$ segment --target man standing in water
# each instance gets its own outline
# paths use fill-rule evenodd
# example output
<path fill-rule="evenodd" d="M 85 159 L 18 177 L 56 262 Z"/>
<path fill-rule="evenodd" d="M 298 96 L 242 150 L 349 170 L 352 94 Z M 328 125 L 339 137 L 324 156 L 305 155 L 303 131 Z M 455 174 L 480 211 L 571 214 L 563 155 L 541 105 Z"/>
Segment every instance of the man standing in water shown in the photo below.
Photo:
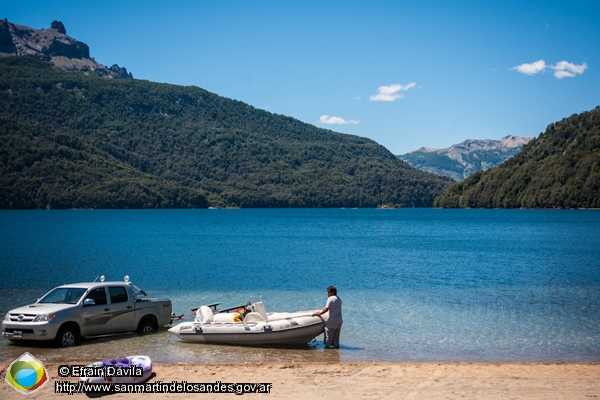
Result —
<path fill-rule="evenodd" d="M 333 286 L 329 286 L 327 289 L 328 298 L 325 307 L 321 310 L 314 313 L 313 316 L 319 316 L 329 311 L 329 316 L 326 323 L 324 343 L 326 349 L 329 348 L 339 349 L 339 339 L 341 328 L 343 322 L 342 317 L 342 301 L 337 295 L 337 289 Z"/>

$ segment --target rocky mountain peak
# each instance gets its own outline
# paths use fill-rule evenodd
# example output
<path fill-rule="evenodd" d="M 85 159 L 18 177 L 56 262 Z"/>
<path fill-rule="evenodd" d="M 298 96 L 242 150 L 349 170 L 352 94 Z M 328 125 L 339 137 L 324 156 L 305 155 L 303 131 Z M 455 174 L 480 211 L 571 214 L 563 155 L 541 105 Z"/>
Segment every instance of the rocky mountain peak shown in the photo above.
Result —
<path fill-rule="evenodd" d="M 443 176 L 447 176 L 457 181 L 461 181 L 475 172 L 492 168 L 500 164 L 520 152 L 524 146 L 535 137 L 522 137 L 510 135 L 498 140 L 479 140 L 469 139 L 446 148 L 431 148 L 423 147 L 398 157 L 412 166 L 421 170 Z"/>
<path fill-rule="evenodd" d="M 62 22 L 54 20 L 51 25 L 51 29 L 54 29 L 58 31 L 58 32 L 66 35 L 66 30 Z"/>
<path fill-rule="evenodd" d="M 68 71 L 81 71 L 87 73 L 94 72 L 100 76 L 110 78 L 132 78 L 131 74 L 127 73 L 126 69 L 115 65 L 109 68 L 96 62 L 89 54 L 89 47 L 84 43 L 76 40 L 66 34 L 66 29 L 63 23 L 59 21 L 52 21 L 50 29 L 36 29 L 21 25 L 10 23 L 8 19 L 0 20 L 0 56 L 31 56 Z"/>
<path fill-rule="evenodd" d="M 522 137 L 510 135 L 501 139 L 500 142 L 501 145 L 507 148 L 522 147 L 528 143 L 534 138 L 533 136 L 523 137 Z"/>

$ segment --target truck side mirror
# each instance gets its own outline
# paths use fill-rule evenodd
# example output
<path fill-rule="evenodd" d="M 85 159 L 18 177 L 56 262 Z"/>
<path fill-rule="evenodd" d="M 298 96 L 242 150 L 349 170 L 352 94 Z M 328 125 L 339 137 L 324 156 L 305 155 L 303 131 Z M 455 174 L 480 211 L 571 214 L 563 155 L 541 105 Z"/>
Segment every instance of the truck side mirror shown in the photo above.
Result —
<path fill-rule="evenodd" d="M 93 299 L 89 299 L 89 298 L 84 300 L 84 304 L 82 305 L 87 306 L 91 306 L 95 305 L 95 300 Z"/>

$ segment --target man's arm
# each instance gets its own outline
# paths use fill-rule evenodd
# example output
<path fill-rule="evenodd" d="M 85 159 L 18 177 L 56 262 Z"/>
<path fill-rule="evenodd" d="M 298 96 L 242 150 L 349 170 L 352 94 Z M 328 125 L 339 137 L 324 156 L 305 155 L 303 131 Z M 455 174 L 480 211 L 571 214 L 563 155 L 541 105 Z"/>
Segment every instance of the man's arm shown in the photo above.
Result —
<path fill-rule="evenodd" d="M 318 311 L 317 310 L 314 314 L 313 312 L 313 316 L 318 316 L 323 314 L 329 311 L 330 310 L 326 307 L 325 306 L 322 310 Z"/>

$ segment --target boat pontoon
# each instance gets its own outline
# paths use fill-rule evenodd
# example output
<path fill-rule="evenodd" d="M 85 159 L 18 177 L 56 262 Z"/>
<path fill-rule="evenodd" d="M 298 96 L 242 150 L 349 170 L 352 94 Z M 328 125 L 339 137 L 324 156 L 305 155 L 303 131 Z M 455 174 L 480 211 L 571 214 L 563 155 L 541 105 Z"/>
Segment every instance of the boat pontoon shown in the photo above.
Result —
<path fill-rule="evenodd" d="M 318 310 L 291 312 L 267 313 L 263 302 L 259 295 L 260 300 L 255 302 L 251 301 L 233 312 L 224 312 L 214 311 L 215 307 L 203 306 L 197 309 L 195 321 L 191 322 L 183 322 L 168 330 L 183 341 L 192 342 L 218 344 L 247 345 L 279 345 L 306 344 L 323 332 L 328 315 L 314 316 L 313 313 Z"/>

